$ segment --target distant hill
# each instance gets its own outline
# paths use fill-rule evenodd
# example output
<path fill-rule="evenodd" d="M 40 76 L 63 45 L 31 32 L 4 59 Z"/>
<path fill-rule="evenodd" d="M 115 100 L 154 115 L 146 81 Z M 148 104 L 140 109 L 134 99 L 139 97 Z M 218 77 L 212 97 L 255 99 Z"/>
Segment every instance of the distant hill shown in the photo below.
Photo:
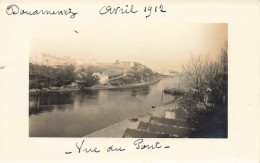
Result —
<path fill-rule="evenodd" d="M 91 66 L 85 69 L 83 69 L 79 70 L 89 74 L 89 73 L 93 74 L 98 73 L 103 74 L 98 77 L 103 78 L 107 77 L 107 78 L 106 82 L 102 83 L 102 82 L 99 84 L 105 85 L 116 86 L 120 86 L 130 84 L 142 83 L 147 82 L 153 80 L 157 77 L 157 74 L 153 72 L 150 68 L 137 62 L 124 62 L 120 63 L 115 63 L 100 65 Z"/>
<path fill-rule="evenodd" d="M 39 89 L 45 88 L 67 86 L 78 87 L 86 87 L 99 86 L 97 85 L 104 86 L 121 86 L 131 84 L 136 84 L 141 83 L 150 82 L 157 78 L 158 78 L 158 74 L 153 72 L 151 69 L 146 66 L 136 62 L 122 62 L 118 63 L 107 63 L 92 65 L 88 67 L 84 68 L 77 68 L 73 65 L 67 65 L 52 67 L 54 66 L 49 66 L 33 64 L 30 63 L 30 70 L 29 74 L 30 82 L 30 89 L 38 88 Z"/>
<path fill-rule="evenodd" d="M 92 73 L 90 74 L 97 73 L 102 73 L 108 76 L 111 76 L 122 75 L 125 69 L 128 65 L 122 64 L 118 64 L 110 63 L 112 64 L 105 63 L 107 64 L 102 64 L 89 66 L 86 68 L 80 70 L 83 71 L 86 73 Z"/>
<path fill-rule="evenodd" d="M 149 68 L 148 67 L 136 62 L 134 62 L 134 66 L 127 69 L 127 70 L 124 75 L 119 78 L 118 78 L 115 80 L 110 80 L 109 83 L 110 85 L 115 86 L 131 84 L 141 83 L 148 82 L 154 80 L 157 76 L 157 74 L 155 73 Z"/>

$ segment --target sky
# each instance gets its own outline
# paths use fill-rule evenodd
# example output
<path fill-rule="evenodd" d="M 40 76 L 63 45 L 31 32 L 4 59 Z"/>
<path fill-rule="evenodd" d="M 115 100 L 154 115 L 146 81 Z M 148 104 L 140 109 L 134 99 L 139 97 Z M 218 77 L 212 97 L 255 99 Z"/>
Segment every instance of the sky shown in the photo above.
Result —
<path fill-rule="evenodd" d="M 89 21 L 83 21 L 75 20 L 72 24 L 62 18 L 60 22 L 55 19 L 48 19 L 43 18 L 39 20 L 35 20 L 31 29 L 30 57 L 34 56 L 38 56 L 44 53 L 50 54 L 56 56 L 69 56 L 76 59 L 95 59 L 99 62 L 113 62 L 118 59 L 124 61 L 135 61 L 143 64 L 158 72 L 162 72 L 168 70 L 182 71 L 182 66 L 191 56 L 202 55 L 207 55 L 209 58 L 216 59 L 228 38 L 228 25 L 219 23 L 211 24 L 177 24 L 164 22 L 160 23 L 138 21 L 134 22 L 128 21 L 121 21 L 113 20 L 112 22 L 99 20 L 93 16 Z M 84 19 L 81 16 L 80 20 Z M 74 30 L 78 31 L 77 34 Z"/>

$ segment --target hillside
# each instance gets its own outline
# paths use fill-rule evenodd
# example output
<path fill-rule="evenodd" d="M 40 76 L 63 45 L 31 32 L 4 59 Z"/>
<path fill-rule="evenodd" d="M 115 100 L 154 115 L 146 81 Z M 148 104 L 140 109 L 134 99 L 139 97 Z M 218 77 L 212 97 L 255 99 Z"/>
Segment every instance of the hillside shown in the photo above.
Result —
<path fill-rule="evenodd" d="M 131 62 L 124 62 L 118 64 L 114 63 L 103 65 L 98 65 L 79 70 L 80 73 L 81 71 L 81 77 L 83 73 L 87 74 L 96 75 L 100 78 L 99 85 L 106 86 L 120 86 L 124 85 L 142 83 L 154 80 L 157 76 L 157 74 L 155 73 L 149 68 L 139 63 L 135 62 L 129 63 Z"/>
<path fill-rule="evenodd" d="M 124 74 L 120 78 L 112 79 L 114 80 L 109 80 L 108 83 L 113 86 L 118 86 L 122 85 L 133 84 L 142 83 L 154 80 L 157 76 L 157 74 L 155 73 L 149 68 L 139 63 L 135 62 L 133 67 L 128 68 Z"/>
<path fill-rule="evenodd" d="M 30 73 L 29 71 L 30 79 L 30 89 L 38 89 L 58 87 L 57 90 L 61 87 L 80 88 L 84 87 L 101 86 L 126 86 L 124 85 L 143 83 L 150 82 L 154 80 L 158 77 L 158 74 L 153 72 L 151 69 L 139 63 L 135 62 L 123 62 L 119 63 L 106 63 L 94 65 L 89 66 L 85 68 L 78 68 L 72 65 L 68 65 L 58 66 L 55 67 L 42 65 L 30 64 Z"/>

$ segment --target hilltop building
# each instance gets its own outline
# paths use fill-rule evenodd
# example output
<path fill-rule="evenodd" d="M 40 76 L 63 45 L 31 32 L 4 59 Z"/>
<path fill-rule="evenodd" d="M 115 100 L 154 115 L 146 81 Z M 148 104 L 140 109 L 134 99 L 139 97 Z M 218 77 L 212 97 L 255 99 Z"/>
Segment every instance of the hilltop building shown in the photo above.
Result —
<path fill-rule="evenodd" d="M 93 76 L 97 76 L 101 79 L 99 80 L 100 84 L 104 84 L 107 83 L 108 79 L 109 79 L 108 76 L 103 73 L 96 72 L 98 73 L 93 73 Z"/>

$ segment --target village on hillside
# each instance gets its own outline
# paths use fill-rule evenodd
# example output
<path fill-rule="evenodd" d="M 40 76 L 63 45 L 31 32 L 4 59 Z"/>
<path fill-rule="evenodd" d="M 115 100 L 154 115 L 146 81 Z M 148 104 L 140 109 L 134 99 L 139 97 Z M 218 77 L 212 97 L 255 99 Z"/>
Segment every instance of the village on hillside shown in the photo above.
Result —
<path fill-rule="evenodd" d="M 90 60 L 87 62 L 81 59 L 74 59 L 70 57 L 58 57 L 47 54 L 42 54 L 41 57 L 36 57 L 30 58 L 30 72 L 29 76 L 30 82 L 30 91 L 33 92 L 41 90 L 67 90 L 90 87 L 98 89 L 99 88 L 112 88 L 129 86 L 133 86 L 137 84 L 146 84 L 153 83 L 158 81 L 159 74 L 154 72 L 146 66 L 136 62 L 129 62 L 116 60 L 114 63 L 101 63 L 96 60 Z"/>

